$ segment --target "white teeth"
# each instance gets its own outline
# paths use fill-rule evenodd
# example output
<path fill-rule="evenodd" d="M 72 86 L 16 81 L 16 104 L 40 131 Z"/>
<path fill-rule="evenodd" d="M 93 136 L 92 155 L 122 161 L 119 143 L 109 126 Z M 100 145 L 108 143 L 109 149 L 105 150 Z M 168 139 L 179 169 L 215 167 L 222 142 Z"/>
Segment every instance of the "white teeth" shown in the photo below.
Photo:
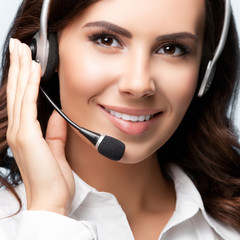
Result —
<path fill-rule="evenodd" d="M 118 112 L 115 112 L 115 116 L 118 118 L 122 118 L 122 114 Z"/>
<path fill-rule="evenodd" d="M 150 118 L 154 115 L 142 115 L 138 116 L 125 114 L 121 113 L 105 108 L 106 112 L 107 111 L 112 115 L 120 119 L 122 119 L 128 121 L 137 122 L 141 122 L 150 120 Z"/>
<path fill-rule="evenodd" d="M 136 116 L 130 115 L 130 121 L 135 122 L 139 121 L 138 120 L 138 116 Z"/>
<path fill-rule="evenodd" d="M 151 115 L 147 115 L 146 118 L 147 121 L 150 119 Z"/>
<path fill-rule="evenodd" d="M 147 118 L 143 115 L 141 116 L 139 116 L 138 119 L 139 121 L 143 121 Z M 148 118 L 148 120 L 149 120 L 149 119 Z"/>
<path fill-rule="evenodd" d="M 110 109 L 110 114 L 114 116 L 115 116 L 115 112 L 111 110 Z M 107 109 L 106 108 L 106 110 L 107 110 Z M 108 111 L 109 113 L 109 110 Z"/>
<path fill-rule="evenodd" d="M 122 114 L 122 119 L 125 120 L 129 121 L 130 120 L 130 116 L 126 114 Z"/>

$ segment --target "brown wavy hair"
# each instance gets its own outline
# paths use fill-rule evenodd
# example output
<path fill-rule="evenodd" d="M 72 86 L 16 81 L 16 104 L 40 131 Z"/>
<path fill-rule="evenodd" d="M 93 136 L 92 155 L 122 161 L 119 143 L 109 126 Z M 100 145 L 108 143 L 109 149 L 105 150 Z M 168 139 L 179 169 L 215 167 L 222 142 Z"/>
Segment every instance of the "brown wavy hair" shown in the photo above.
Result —
<path fill-rule="evenodd" d="M 192 179 L 201 194 L 206 210 L 215 218 L 240 230 L 240 148 L 237 136 L 237 131 L 233 123 L 233 116 L 239 85 L 239 50 L 238 39 L 233 16 L 231 16 L 230 27 L 225 48 L 218 62 L 215 76 L 211 88 L 201 99 L 195 96 L 180 126 L 171 138 L 158 152 L 160 165 L 167 177 L 167 168 L 169 163 L 175 163 L 182 167 Z M 39 30 L 39 25 L 42 0 L 24 0 L 21 5 L 14 20 L 5 42 L 3 53 L 0 95 L 0 166 L 8 170 L 8 175 L 0 175 L 0 183 L 12 192 L 17 198 L 21 202 L 13 187 L 22 181 L 15 159 L 7 154 L 8 146 L 6 139 L 6 133 L 8 122 L 7 112 L 6 91 L 9 63 L 9 51 L 8 46 L 10 37 L 17 38 L 23 42 L 29 44 L 33 36 Z M 216 48 L 221 32 L 224 13 L 224 0 L 215 1 L 206 0 L 206 11 L 204 47 L 199 75 L 199 85 L 203 76 L 204 71 Z M 90 6 L 99 0 L 52 0 L 48 27 L 49 31 L 58 32 L 69 24 L 75 17 L 80 15 Z M 43 134 L 45 134 L 47 122 L 52 110 L 45 98 L 40 93 L 38 101 L 38 118 L 41 124 Z M 53 77 L 48 86 L 56 97 L 59 93 L 57 77 Z"/>

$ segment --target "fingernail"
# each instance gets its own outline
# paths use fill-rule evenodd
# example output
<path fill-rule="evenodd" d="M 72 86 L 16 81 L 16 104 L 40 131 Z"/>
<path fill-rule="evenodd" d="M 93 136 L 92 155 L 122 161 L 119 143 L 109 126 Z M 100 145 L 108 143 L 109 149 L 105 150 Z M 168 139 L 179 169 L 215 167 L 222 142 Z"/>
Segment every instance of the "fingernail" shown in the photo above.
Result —
<path fill-rule="evenodd" d="M 10 54 L 13 53 L 13 52 L 15 48 L 15 40 L 12 38 L 11 37 L 9 44 L 9 50 Z"/>

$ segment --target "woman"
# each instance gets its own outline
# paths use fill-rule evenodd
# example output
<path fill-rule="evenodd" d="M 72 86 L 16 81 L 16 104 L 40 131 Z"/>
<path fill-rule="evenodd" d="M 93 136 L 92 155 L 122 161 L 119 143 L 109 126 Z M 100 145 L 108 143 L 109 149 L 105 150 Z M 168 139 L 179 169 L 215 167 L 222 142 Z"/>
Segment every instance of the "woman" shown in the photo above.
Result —
<path fill-rule="evenodd" d="M 4 239 L 195 239 L 239 239 L 240 221 L 239 146 L 228 111 L 229 102 L 233 107 L 238 85 L 237 71 L 239 54 L 237 37 L 232 17 L 226 45 L 219 61 L 211 88 L 201 99 L 196 96 L 207 64 L 216 48 L 223 24 L 217 24 L 224 14 L 224 1 L 182 0 L 159 1 L 155 0 L 73 1 L 53 0 L 47 29 L 51 32 L 57 32 L 59 47 L 59 64 L 53 77 L 44 85 L 55 99 L 60 94 L 61 109 L 77 124 L 88 129 L 112 136 L 125 143 L 126 149 L 120 162 L 111 161 L 99 154 L 86 139 L 64 121 L 51 107 L 43 96 L 38 94 L 41 72 L 40 66 L 32 60 L 28 45 L 38 30 L 42 1 L 26 0 L 21 6 L 9 34 L 4 54 L 1 94 L 1 166 L 10 170 L 8 176 L 1 178 L 2 184 L 13 193 L 20 203 L 20 209 L 15 198 L 6 190 L 1 191 L 1 213 L 0 232 Z M 8 144 L 14 155 L 14 159 L 7 155 Z"/>

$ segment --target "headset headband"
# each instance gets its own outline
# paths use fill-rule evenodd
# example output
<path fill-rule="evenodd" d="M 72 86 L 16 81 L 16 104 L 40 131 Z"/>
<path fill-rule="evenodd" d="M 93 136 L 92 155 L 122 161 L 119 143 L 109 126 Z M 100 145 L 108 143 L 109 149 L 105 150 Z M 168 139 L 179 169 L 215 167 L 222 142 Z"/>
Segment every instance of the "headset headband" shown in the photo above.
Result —
<path fill-rule="evenodd" d="M 223 27 L 220 39 L 212 60 L 209 61 L 207 68 L 205 73 L 198 93 L 198 98 L 204 95 L 210 87 L 216 70 L 216 65 L 219 58 L 224 48 L 226 41 L 228 33 L 230 23 L 231 11 L 231 7 L 230 0 L 225 0 L 225 9 Z M 49 15 L 50 5 L 51 0 L 44 0 L 42 6 L 40 22 L 40 29 L 38 33 L 33 37 L 37 40 L 36 53 L 36 60 L 41 63 L 42 71 L 42 77 L 44 74 L 47 66 L 49 50 L 49 46 L 47 28 L 48 19 Z"/>
<path fill-rule="evenodd" d="M 48 61 L 49 47 L 48 36 L 47 27 L 49 14 L 50 8 L 50 4 L 51 0 L 44 0 L 42 6 L 40 21 L 40 27 L 39 31 L 35 34 L 34 38 L 35 38 L 37 42 L 36 47 L 36 61 L 40 63 L 41 64 L 42 76 L 44 75 L 47 65 Z"/>
<path fill-rule="evenodd" d="M 200 97 L 205 94 L 210 87 L 216 70 L 217 61 L 219 58 L 224 48 L 226 41 L 228 33 L 230 22 L 231 13 L 231 9 L 230 0 L 225 0 L 225 11 L 224 18 L 223 27 L 220 39 L 217 47 L 214 54 L 213 59 L 209 61 L 206 71 L 204 76 L 198 93 L 198 97 Z"/>

